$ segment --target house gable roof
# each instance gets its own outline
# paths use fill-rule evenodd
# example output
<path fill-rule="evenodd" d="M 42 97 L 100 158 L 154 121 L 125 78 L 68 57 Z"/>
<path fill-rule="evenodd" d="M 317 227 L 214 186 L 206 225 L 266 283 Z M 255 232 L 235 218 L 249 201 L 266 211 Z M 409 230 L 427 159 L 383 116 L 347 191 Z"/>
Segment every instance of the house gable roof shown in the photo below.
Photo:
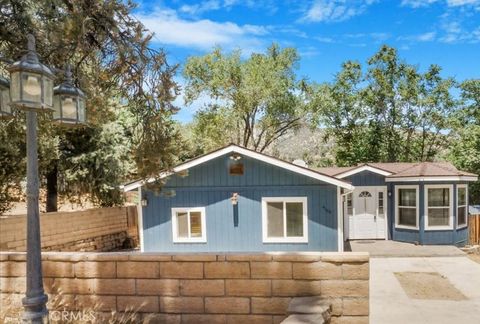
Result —
<path fill-rule="evenodd" d="M 400 181 L 438 181 L 442 180 L 461 181 L 476 181 L 478 177 L 474 174 L 459 170 L 455 166 L 448 162 L 421 162 L 417 163 L 367 163 L 352 167 L 336 167 L 320 168 L 316 170 L 323 172 L 341 179 L 361 172 L 368 171 L 382 175 L 384 175 L 387 182 Z"/>
<path fill-rule="evenodd" d="M 165 171 L 160 173 L 160 178 L 165 178 L 176 173 L 186 170 L 206 162 L 227 154 L 235 153 L 261 161 L 314 179 L 340 187 L 349 190 L 353 190 L 354 187 L 349 183 L 342 180 L 312 169 L 307 168 L 272 157 L 234 144 L 231 144 L 227 146 L 198 157 L 174 167 L 172 171 Z M 126 184 L 121 188 L 125 191 L 129 191 L 140 187 L 146 183 L 156 181 L 152 178 L 147 180 L 139 180 Z"/>

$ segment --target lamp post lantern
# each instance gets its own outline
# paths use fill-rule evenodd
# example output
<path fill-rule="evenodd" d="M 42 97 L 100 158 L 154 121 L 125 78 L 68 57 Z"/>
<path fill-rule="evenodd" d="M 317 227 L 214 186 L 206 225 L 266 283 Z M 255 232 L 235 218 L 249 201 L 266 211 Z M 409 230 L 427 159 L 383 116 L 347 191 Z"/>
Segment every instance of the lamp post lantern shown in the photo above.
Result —
<path fill-rule="evenodd" d="M 10 73 L 10 82 L 0 78 L 0 117 L 8 117 L 12 115 L 12 107 L 26 112 L 27 182 L 27 240 L 26 273 L 26 294 L 22 301 L 24 309 L 22 316 L 23 323 L 43 323 L 48 320 L 48 312 L 46 305 L 48 298 L 43 289 L 43 281 L 41 255 L 41 239 L 39 209 L 38 145 L 37 140 L 37 113 L 54 111 L 54 91 L 53 86 L 54 74 L 50 68 L 40 62 L 36 53 L 34 36 L 30 34 L 27 37 L 28 43 L 27 47 L 28 51 L 20 60 L 11 64 L 7 69 Z M 75 124 L 85 124 L 85 113 L 84 96 L 81 90 L 74 87 L 69 69 L 68 70 L 68 91 L 61 92 L 63 84 L 55 89 L 60 89 L 58 99 L 62 101 L 64 110 L 71 109 L 72 104 L 77 110 Z M 80 101 L 83 114 L 83 121 L 77 121 L 79 114 L 78 109 Z M 61 117 L 54 119 L 60 123 L 71 122 L 65 120 Z"/>

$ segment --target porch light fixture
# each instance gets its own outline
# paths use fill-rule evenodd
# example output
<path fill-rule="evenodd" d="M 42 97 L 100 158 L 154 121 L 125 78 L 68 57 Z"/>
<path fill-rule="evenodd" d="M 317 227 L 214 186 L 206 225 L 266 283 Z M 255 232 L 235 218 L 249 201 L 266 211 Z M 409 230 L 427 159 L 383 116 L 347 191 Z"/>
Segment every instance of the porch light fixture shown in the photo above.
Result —
<path fill-rule="evenodd" d="M 240 154 L 236 153 L 235 153 L 231 155 L 230 158 L 230 159 L 234 161 L 238 161 L 243 157 Z"/>
<path fill-rule="evenodd" d="M 148 205 L 148 200 L 146 198 L 142 198 L 144 199 L 141 199 L 141 206 L 143 207 L 147 207 Z"/>
<path fill-rule="evenodd" d="M 54 99 L 54 107 L 53 120 L 63 125 L 70 125 L 72 126 L 85 124 L 85 96 L 81 89 L 74 87 L 70 65 L 66 65 L 64 82 L 57 86 L 53 89 Z"/>
<path fill-rule="evenodd" d="M 10 74 L 10 89 L 11 105 L 22 110 L 33 110 L 38 112 L 51 110 L 53 107 L 53 84 L 54 74 L 50 68 L 39 62 L 35 49 L 35 39 L 32 35 L 28 35 L 28 52 L 19 61 L 15 62 L 8 67 Z"/>
<path fill-rule="evenodd" d="M 2 77 L 0 77 L 0 119 L 7 119 L 12 117 L 12 110 L 10 106 L 10 84 L 8 80 Z"/>
<path fill-rule="evenodd" d="M 238 200 L 239 196 L 238 193 L 233 193 L 231 198 L 230 199 L 233 206 L 237 205 L 238 204 Z"/>

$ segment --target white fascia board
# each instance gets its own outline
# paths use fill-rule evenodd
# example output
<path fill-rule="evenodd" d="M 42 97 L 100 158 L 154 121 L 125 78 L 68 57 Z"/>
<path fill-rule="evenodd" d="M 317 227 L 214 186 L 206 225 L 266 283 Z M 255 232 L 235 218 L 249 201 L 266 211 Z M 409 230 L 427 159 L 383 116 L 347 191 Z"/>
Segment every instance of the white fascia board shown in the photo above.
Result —
<path fill-rule="evenodd" d="M 430 176 L 428 177 L 388 177 L 384 180 L 387 182 L 418 182 L 439 181 L 466 181 L 468 182 L 473 181 L 473 182 L 478 180 L 478 177 L 472 176 Z"/>
<path fill-rule="evenodd" d="M 235 145 L 231 145 L 224 148 L 185 163 L 174 168 L 172 172 L 164 172 L 158 177 L 163 178 L 171 175 L 191 168 L 229 153 L 236 153 L 280 167 L 287 170 L 337 186 L 349 190 L 353 190 L 354 186 L 346 182 L 311 170 L 256 152 Z M 144 180 L 131 183 L 122 187 L 125 192 L 134 189 L 145 184 Z M 145 181 L 149 183 L 155 181 L 154 177 Z"/>
<path fill-rule="evenodd" d="M 388 176 L 392 174 L 392 173 L 367 165 L 363 165 L 354 169 L 341 173 L 335 176 L 337 178 L 341 179 L 364 171 L 368 171 L 385 176 Z"/>

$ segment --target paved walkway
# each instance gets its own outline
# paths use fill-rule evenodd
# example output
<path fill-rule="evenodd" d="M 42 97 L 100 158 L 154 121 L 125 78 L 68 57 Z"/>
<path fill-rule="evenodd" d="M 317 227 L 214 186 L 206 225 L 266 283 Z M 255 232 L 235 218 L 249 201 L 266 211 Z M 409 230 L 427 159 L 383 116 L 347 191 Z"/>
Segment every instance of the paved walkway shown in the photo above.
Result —
<path fill-rule="evenodd" d="M 464 324 L 480 324 L 480 265 L 466 257 L 413 257 L 409 258 L 371 258 L 370 287 L 370 324 L 449 324 L 455 323 Z M 445 277 L 459 290 L 466 296 L 467 300 L 460 301 L 415 299 L 409 298 L 395 276 L 394 272 L 408 272 L 406 271 L 421 272 L 437 272 Z"/>
<path fill-rule="evenodd" d="M 372 257 L 434 257 L 457 256 L 465 256 L 465 253 L 456 247 L 447 245 L 416 245 L 409 243 L 399 242 L 388 240 L 360 240 L 356 241 L 348 241 L 345 247 L 346 251 L 350 248 L 352 252 L 369 252 Z"/>

